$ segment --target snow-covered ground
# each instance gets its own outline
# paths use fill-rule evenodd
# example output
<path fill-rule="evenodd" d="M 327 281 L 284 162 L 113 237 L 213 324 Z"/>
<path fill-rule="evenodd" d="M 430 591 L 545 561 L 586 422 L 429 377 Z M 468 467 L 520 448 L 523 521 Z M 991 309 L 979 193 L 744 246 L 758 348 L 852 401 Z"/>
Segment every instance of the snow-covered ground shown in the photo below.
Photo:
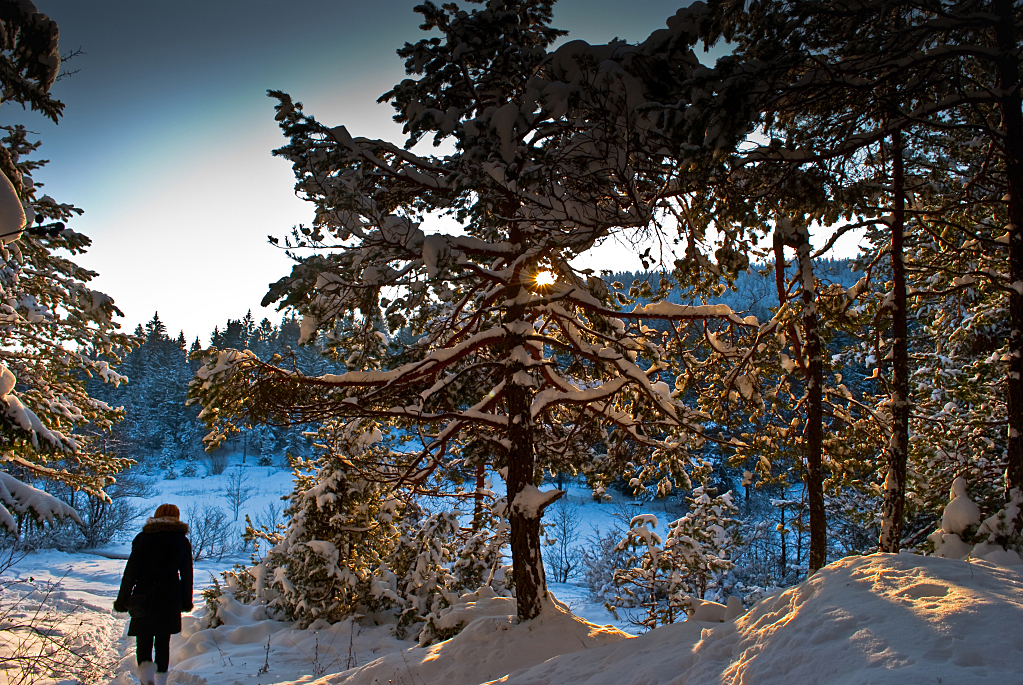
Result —
<path fill-rule="evenodd" d="M 1023 639 L 1016 627 L 1023 624 L 1023 568 L 903 554 L 853 557 L 833 563 L 806 582 L 765 598 L 739 619 L 724 623 L 690 620 L 633 637 L 624 625 L 612 626 L 612 617 L 579 586 L 552 584 L 553 600 L 537 620 L 517 626 L 511 600 L 483 596 L 460 607 L 469 625 L 455 638 L 426 648 L 393 637 L 389 626 L 361 625 L 352 621 L 295 631 L 289 624 L 261 619 L 260 610 L 225 599 L 225 624 L 213 630 L 200 630 L 203 607 L 198 592 L 210 576 L 247 557 L 241 551 L 233 557 L 196 563 L 196 611 L 183 619 L 183 632 L 173 638 L 171 685 L 208 685 L 313 683 L 334 685 L 415 684 L 472 685 L 492 681 L 511 683 L 673 684 L 721 682 L 763 685 L 811 683 L 1023 683 Z M 133 640 L 124 636 L 128 617 L 110 613 L 124 561 L 97 555 L 41 551 L 28 555 L 6 574 L 23 580 L 0 590 L 0 609 L 15 606 L 0 622 L 29 616 L 41 602 L 62 620 L 49 633 L 97 665 L 89 682 L 135 685 Z M 184 510 L 197 501 L 229 508 L 218 491 L 226 487 L 226 475 L 157 482 L 160 491 L 146 506 L 172 501 Z M 262 467 L 246 468 L 250 485 L 259 489 L 241 510 L 255 517 L 291 487 L 289 473 Z M 613 505 L 588 504 L 584 491 L 572 487 L 573 500 L 580 508 L 583 536 L 594 519 L 602 529 L 612 522 Z M 128 551 L 124 541 L 102 552 L 115 555 Z"/>

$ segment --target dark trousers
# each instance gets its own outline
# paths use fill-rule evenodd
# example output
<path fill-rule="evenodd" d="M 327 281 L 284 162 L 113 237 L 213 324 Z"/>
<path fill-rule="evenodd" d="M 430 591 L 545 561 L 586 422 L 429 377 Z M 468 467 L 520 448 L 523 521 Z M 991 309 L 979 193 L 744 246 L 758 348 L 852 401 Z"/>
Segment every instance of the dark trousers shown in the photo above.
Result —
<path fill-rule="evenodd" d="M 136 655 L 137 663 L 141 664 L 145 661 L 154 661 L 153 657 L 154 645 L 155 647 L 155 656 L 156 670 L 159 672 L 167 672 L 169 667 L 169 652 L 170 634 L 164 634 L 162 635 L 138 635 L 136 638 Z"/>

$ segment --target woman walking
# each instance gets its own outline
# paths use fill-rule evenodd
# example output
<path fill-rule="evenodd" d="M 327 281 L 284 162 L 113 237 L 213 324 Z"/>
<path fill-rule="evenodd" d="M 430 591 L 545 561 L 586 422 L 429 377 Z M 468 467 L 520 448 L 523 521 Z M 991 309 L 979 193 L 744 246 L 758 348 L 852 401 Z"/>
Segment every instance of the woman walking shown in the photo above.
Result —
<path fill-rule="evenodd" d="M 192 556 L 190 543 L 187 538 L 188 526 L 179 519 L 179 508 L 172 504 L 161 504 L 133 541 L 132 550 L 126 565 L 117 598 L 114 603 L 114 611 L 131 613 L 128 635 L 136 637 L 136 656 L 141 685 L 166 685 L 169 665 L 169 650 L 170 636 L 181 631 L 181 612 L 192 611 Z M 153 654 L 155 647 L 155 665 Z"/>

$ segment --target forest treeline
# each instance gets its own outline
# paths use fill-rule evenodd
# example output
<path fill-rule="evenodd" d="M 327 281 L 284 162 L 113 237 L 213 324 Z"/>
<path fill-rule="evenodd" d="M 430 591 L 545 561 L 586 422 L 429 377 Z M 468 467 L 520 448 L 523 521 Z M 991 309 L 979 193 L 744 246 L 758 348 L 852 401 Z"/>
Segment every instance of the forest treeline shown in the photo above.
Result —
<path fill-rule="evenodd" d="M 130 380 L 117 389 L 95 378 L 86 383 L 91 395 L 123 410 L 123 418 L 103 438 L 106 449 L 130 459 L 143 469 L 156 475 L 164 475 L 169 471 L 191 475 L 204 473 L 205 450 L 202 440 L 207 431 L 198 418 L 200 407 L 187 404 L 188 387 L 200 363 L 191 356 L 204 348 L 197 337 L 188 343 L 183 330 L 176 336 L 170 335 L 157 311 L 146 324 L 139 324 L 133 332 L 135 344 L 122 354 L 119 370 Z M 339 365 L 326 356 L 318 345 L 298 346 L 299 322 L 293 317 L 285 317 L 276 325 L 265 318 L 258 324 L 249 312 L 239 319 L 229 319 L 210 333 L 210 343 L 217 347 L 232 347 L 251 350 L 263 359 L 270 359 L 275 353 L 286 357 L 305 373 L 327 373 L 338 369 Z M 286 455 L 307 456 L 311 449 L 309 440 L 302 435 L 304 427 L 279 428 L 256 426 L 243 432 L 220 451 L 239 451 L 251 463 L 288 467 Z"/>
<path fill-rule="evenodd" d="M 137 325 L 132 334 L 136 344 L 123 354 L 118 368 L 129 380 L 116 388 L 97 378 L 86 382 L 90 395 L 124 411 L 123 416 L 103 438 L 105 448 L 158 475 L 171 469 L 191 475 L 201 472 L 205 452 L 202 440 L 208 429 L 198 418 L 200 407 L 188 404 L 188 386 L 201 362 L 193 356 L 205 348 L 197 337 L 189 342 L 184 330 L 173 336 L 155 311 L 148 323 Z M 299 345 L 300 322 L 293 314 L 274 324 L 267 317 L 257 323 L 249 311 L 239 319 L 228 319 L 209 334 L 210 347 L 248 349 L 263 360 L 282 354 L 305 374 L 314 375 L 344 371 L 345 365 L 329 354 L 329 339 Z M 306 456 L 311 452 L 310 440 L 302 435 L 309 427 L 275 427 L 260 425 L 245 430 L 219 449 L 251 454 L 255 462 L 271 460 L 276 466 L 288 466 L 282 455 Z M 713 302 L 725 304 L 737 312 L 750 313 L 763 320 L 770 318 L 770 308 L 777 308 L 777 294 L 773 286 L 773 265 L 765 264 L 743 273 Z M 827 259 L 819 263 L 821 278 L 849 288 L 859 278 L 850 259 Z M 655 287 L 660 283 L 660 272 L 612 272 L 603 277 L 610 283 L 636 284 L 651 283 Z M 668 292 L 667 301 L 687 304 L 693 295 L 677 287 Z M 404 334 L 399 330 L 393 337 L 400 342 Z"/>

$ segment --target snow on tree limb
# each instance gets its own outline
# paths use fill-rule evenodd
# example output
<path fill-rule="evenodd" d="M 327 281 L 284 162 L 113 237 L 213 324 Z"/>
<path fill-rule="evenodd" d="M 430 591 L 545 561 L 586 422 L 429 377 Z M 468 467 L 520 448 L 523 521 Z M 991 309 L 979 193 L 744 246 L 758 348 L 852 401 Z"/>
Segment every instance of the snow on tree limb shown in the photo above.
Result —
<path fill-rule="evenodd" d="M 19 481 L 7 473 L 0 471 L 0 523 L 12 533 L 18 533 L 18 527 L 15 516 L 28 515 L 39 523 L 52 523 L 59 518 L 70 518 L 80 524 L 81 520 L 75 510 L 63 501 L 43 491 Z"/>

